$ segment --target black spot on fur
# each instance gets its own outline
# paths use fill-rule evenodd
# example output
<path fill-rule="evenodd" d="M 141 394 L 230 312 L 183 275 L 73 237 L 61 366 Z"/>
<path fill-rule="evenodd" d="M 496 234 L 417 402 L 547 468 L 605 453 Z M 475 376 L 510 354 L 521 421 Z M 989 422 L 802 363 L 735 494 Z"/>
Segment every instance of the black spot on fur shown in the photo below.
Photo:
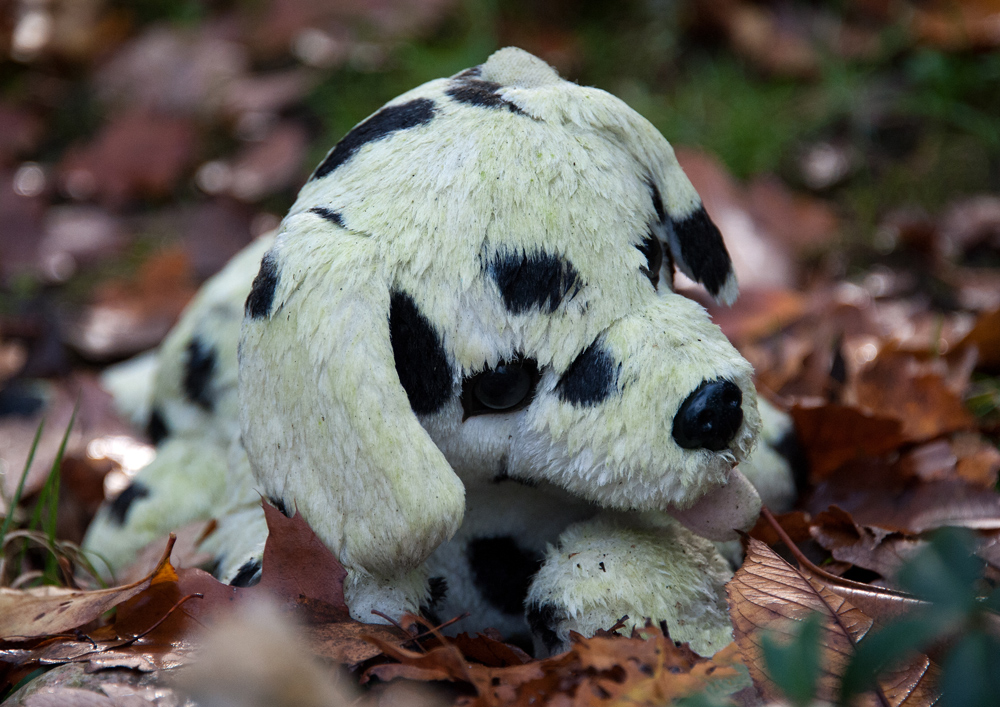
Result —
<path fill-rule="evenodd" d="M 454 77 L 457 79 L 470 79 L 477 78 L 481 75 L 482 67 L 481 65 L 476 65 L 465 70 L 461 72 Z"/>
<path fill-rule="evenodd" d="M 271 505 L 282 513 L 286 517 L 291 518 L 292 514 L 288 510 L 283 498 L 268 495 L 267 500 Z"/>
<path fill-rule="evenodd" d="M 344 227 L 344 224 L 342 214 L 327 208 L 321 207 L 313 207 L 309 211 L 340 227 Z"/>
<path fill-rule="evenodd" d="M 648 277 L 655 290 L 657 289 L 663 260 L 663 247 L 657 236 L 651 231 L 644 240 L 641 245 L 636 246 L 645 257 L 647 262 L 646 266 L 640 268 L 641 272 Z"/>
<path fill-rule="evenodd" d="M 236 575 L 230 582 L 230 586 L 237 587 L 250 587 L 259 583 L 262 575 L 261 568 L 261 561 L 258 559 L 249 559 L 241 566 Z"/>
<path fill-rule="evenodd" d="M 429 607 L 433 609 L 445 599 L 448 591 L 448 585 L 446 577 L 436 576 L 429 578 L 428 582 L 429 588 Z"/>
<path fill-rule="evenodd" d="M 651 195 L 655 212 L 660 223 L 666 223 L 666 216 L 660 193 L 656 185 L 652 181 L 651 179 L 647 179 L 647 183 L 651 191 Z"/>
<path fill-rule="evenodd" d="M 448 96 L 459 102 L 474 106 L 488 108 L 506 108 L 512 112 L 524 115 L 523 111 L 516 105 L 503 99 L 497 92 L 501 87 L 498 83 L 473 79 L 467 79 L 461 81 L 457 81 L 445 91 Z"/>
<path fill-rule="evenodd" d="M 540 639 L 545 648 L 551 653 L 561 647 L 561 642 L 555 629 L 558 623 L 560 613 L 556 606 L 551 604 L 533 605 L 529 606 L 526 616 L 529 626 L 533 634 Z"/>
<path fill-rule="evenodd" d="M 617 390 L 618 366 L 608 351 L 596 341 L 573 361 L 556 386 L 561 400 L 579 405 L 595 405 L 603 401 Z"/>
<path fill-rule="evenodd" d="M 123 525 L 126 521 L 128 514 L 133 503 L 137 500 L 146 497 L 150 494 L 150 489 L 139 481 L 134 481 L 131 485 L 125 488 L 111 503 L 109 509 L 109 516 L 119 525 Z"/>
<path fill-rule="evenodd" d="M 210 412 L 214 409 L 214 400 L 211 394 L 211 379 L 216 366 L 217 354 L 215 348 L 204 343 L 197 337 L 193 337 L 187 346 L 182 385 L 185 395 L 189 401 Z"/>
<path fill-rule="evenodd" d="M 163 418 L 161 411 L 157 408 L 153 408 L 146 429 L 147 435 L 155 446 L 169 436 L 170 432 L 169 428 Z"/>
<path fill-rule="evenodd" d="M 703 207 L 699 206 L 697 210 L 682 220 L 673 220 L 671 225 L 679 246 L 681 257 L 690 269 L 695 280 L 703 284 L 712 296 L 717 296 L 732 272 L 731 261 L 719 230 L 709 217 Z"/>
<path fill-rule="evenodd" d="M 540 554 L 519 547 L 513 537 L 475 538 L 468 543 L 466 553 L 475 585 L 485 600 L 506 614 L 521 614 L 524 610 L 524 602 L 532 579 L 540 567 L 543 559 Z"/>
<path fill-rule="evenodd" d="M 253 282 L 252 287 L 245 304 L 245 315 L 255 319 L 264 318 L 270 315 L 279 276 L 276 256 L 269 250 L 262 259 L 259 271 Z"/>
<path fill-rule="evenodd" d="M 391 342 L 396 370 L 414 412 L 421 415 L 434 413 L 440 409 L 452 395 L 453 383 L 453 374 L 440 339 L 431 324 L 420 312 L 411 296 L 402 292 L 392 292 L 390 301 L 389 324 Z"/>
<path fill-rule="evenodd" d="M 385 107 L 354 128 L 341 139 L 313 174 L 312 179 L 319 179 L 325 177 L 347 161 L 364 145 L 381 139 L 397 131 L 413 128 L 430 122 L 435 115 L 435 104 L 431 99 L 420 98 L 403 104 Z"/>
<path fill-rule="evenodd" d="M 498 252 L 488 267 L 488 272 L 498 286 L 505 305 L 509 311 L 515 314 L 522 314 L 535 306 L 552 314 L 567 295 L 574 296 L 581 285 L 578 273 L 570 262 L 559 257 L 542 252 L 529 255 Z"/>

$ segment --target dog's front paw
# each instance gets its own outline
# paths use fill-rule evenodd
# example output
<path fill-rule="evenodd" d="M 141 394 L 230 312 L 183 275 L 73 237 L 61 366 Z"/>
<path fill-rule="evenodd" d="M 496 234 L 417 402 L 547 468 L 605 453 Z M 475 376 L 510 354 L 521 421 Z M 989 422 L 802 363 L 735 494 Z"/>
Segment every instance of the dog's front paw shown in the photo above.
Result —
<path fill-rule="evenodd" d="M 599 629 L 609 629 L 626 615 L 625 632 L 649 619 L 658 624 L 665 621 L 672 639 L 690 643 L 695 651 L 709 656 L 733 640 L 723 589 L 732 572 L 712 544 L 665 517 L 655 524 L 638 525 L 635 520 L 606 515 L 596 520 L 571 525 L 560 537 L 558 547 L 550 547 L 543 565 L 532 582 L 526 603 L 527 615 L 538 655 L 551 654 L 567 649 L 571 630 L 590 637 Z"/>

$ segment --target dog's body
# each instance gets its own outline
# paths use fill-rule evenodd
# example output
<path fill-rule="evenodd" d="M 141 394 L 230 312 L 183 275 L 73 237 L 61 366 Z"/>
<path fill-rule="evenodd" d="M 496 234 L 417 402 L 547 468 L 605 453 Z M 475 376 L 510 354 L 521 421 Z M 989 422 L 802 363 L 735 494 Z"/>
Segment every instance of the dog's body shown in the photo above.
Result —
<path fill-rule="evenodd" d="M 604 92 L 563 81 L 546 64 L 519 50 L 506 48 L 480 67 L 421 86 L 391 102 L 340 141 L 303 189 L 262 262 L 247 299 L 239 351 L 239 404 L 243 446 L 232 442 L 231 512 L 253 516 L 248 489 L 256 488 L 280 507 L 299 511 L 349 571 L 345 589 L 352 614 L 362 622 L 422 609 L 445 617 L 471 610 L 460 631 L 494 626 L 509 635 L 531 632 L 540 650 L 558 650 L 574 629 L 588 634 L 621 618 L 667 620 L 672 636 L 708 653 L 731 636 L 722 589 L 730 570 L 706 537 L 723 540 L 755 519 L 760 500 L 734 467 L 750 453 L 760 426 L 750 369 L 698 305 L 669 289 L 674 264 L 726 302 L 735 296 L 735 282 L 723 243 L 662 136 L 624 103 Z M 259 522 L 241 529 L 240 522 L 224 526 L 217 546 L 226 578 L 247 583 L 258 569 Z M 180 386 L 187 405 L 229 411 L 231 404 Z M 209 355 L 188 340 L 181 380 Z M 165 429 L 179 413 L 156 408 Z"/>

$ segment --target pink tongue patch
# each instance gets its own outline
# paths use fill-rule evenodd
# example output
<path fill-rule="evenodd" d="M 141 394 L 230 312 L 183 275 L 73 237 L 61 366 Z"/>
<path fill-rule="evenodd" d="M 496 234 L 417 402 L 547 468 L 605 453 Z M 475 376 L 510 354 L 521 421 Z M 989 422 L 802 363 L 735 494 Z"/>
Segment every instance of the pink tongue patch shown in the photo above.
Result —
<path fill-rule="evenodd" d="M 692 506 L 682 510 L 671 508 L 668 512 L 686 527 L 696 534 L 714 541 L 725 541 L 738 539 L 737 530 L 749 530 L 756 522 L 762 504 L 757 492 L 744 475 L 736 468 L 731 471 L 728 483 L 724 486 L 705 495 Z"/>

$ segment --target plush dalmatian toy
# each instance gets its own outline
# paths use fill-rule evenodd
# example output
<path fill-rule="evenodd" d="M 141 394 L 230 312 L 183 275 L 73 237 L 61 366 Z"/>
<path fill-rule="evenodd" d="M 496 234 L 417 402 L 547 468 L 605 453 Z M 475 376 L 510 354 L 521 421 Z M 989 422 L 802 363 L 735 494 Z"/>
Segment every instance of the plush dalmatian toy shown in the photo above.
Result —
<path fill-rule="evenodd" d="M 430 82 L 394 100 L 349 133 L 321 163 L 282 224 L 274 244 L 258 243 L 212 281 L 163 347 L 151 421 L 176 444 L 205 430 L 230 460 L 214 547 L 223 579 L 248 584 L 259 572 L 263 530 L 257 491 L 287 511 L 298 510 L 349 571 L 345 589 L 354 618 L 370 622 L 421 610 L 447 617 L 471 611 L 459 631 L 494 626 L 509 636 L 530 636 L 539 652 L 559 650 L 572 630 L 589 634 L 622 618 L 666 620 L 674 637 L 707 654 L 731 640 L 722 586 L 731 572 L 709 539 L 723 540 L 755 521 L 760 500 L 735 465 L 748 457 L 760 426 L 750 369 L 698 305 L 670 290 L 675 265 L 723 302 L 735 298 L 736 286 L 726 248 L 662 135 L 624 103 L 602 91 L 564 82 L 547 64 L 511 47 L 455 77 Z M 95 523 L 105 544 L 143 514 L 162 517 L 178 497 L 158 490 L 174 482 L 142 473 L 146 494 L 133 493 Z M 247 289 L 239 359 L 238 406 L 228 361 L 237 336 L 217 319 Z M 249 261 L 261 263 L 251 288 Z M 236 406 L 242 434 L 233 434 Z"/>

